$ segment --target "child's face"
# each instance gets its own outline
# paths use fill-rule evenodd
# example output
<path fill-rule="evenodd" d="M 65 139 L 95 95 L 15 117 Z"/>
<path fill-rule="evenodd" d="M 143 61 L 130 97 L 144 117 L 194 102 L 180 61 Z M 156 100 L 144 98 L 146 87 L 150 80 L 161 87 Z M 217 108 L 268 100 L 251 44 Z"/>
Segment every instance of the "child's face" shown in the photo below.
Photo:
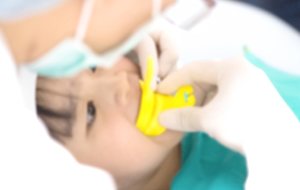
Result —
<path fill-rule="evenodd" d="M 141 93 L 139 85 L 139 70 L 132 62 L 124 58 L 117 63 L 114 67 L 108 70 L 98 69 L 94 71 L 90 70 L 85 71 L 74 77 L 67 79 L 51 79 L 39 78 L 37 88 L 37 103 L 44 108 L 56 113 L 61 111 L 66 115 L 58 114 L 50 114 L 40 113 L 41 118 L 46 122 L 54 126 L 51 130 L 54 136 L 60 140 L 73 154 L 80 162 L 105 169 L 111 173 L 116 178 L 117 182 L 126 183 L 125 180 L 136 179 L 153 174 L 172 149 L 177 145 L 181 138 L 182 134 L 172 131 L 168 131 L 161 136 L 153 138 L 144 136 L 135 126 L 136 119 L 139 109 L 139 105 Z M 71 126 L 71 132 L 67 129 Z M 59 128 L 63 126 L 64 130 Z"/>

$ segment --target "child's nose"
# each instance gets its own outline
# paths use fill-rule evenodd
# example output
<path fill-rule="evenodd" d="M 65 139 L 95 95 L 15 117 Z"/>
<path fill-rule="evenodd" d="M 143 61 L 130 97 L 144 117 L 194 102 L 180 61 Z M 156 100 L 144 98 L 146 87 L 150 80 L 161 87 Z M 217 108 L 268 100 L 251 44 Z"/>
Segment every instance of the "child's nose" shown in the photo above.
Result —
<path fill-rule="evenodd" d="M 125 72 L 120 72 L 116 74 L 116 100 L 119 105 L 125 106 L 127 104 L 129 96 L 128 97 L 130 90 L 130 82 L 128 76 L 129 75 Z"/>

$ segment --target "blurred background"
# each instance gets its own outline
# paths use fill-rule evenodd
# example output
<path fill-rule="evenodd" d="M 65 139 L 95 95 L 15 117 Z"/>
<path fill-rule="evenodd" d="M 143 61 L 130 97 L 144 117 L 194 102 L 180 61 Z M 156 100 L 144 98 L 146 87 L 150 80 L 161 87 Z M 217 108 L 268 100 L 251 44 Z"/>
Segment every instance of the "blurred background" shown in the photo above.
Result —
<path fill-rule="evenodd" d="M 295 74 L 300 74 L 300 0 L 215 0 L 216 4 L 207 16 L 190 29 L 186 31 L 179 31 L 175 36 L 178 44 L 180 55 L 179 66 L 198 60 L 225 59 L 239 55 L 243 55 L 243 50 L 246 46 L 253 53 L 267 64 L 284 71 Z M 184 15 L 188 14 L 185 11 Z"/>
<path fill-rule="evenodd" d="M 299 31 L 300 31 L 300 0 L 237 0 L 239 1 L 248 3 L 264 9 L 276 15 L 284 20 L 290 24 L 294 27 Z"/>

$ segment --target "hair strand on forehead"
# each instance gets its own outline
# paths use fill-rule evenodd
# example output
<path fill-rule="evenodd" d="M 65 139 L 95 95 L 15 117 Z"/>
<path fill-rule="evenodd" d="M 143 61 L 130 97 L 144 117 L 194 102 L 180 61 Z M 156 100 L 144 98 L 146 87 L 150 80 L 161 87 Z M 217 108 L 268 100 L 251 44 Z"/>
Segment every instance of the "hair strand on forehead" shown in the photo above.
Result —
<path fill-rule="evenodd" d="M 70 104 L 69 108 L 62 111 L 56 111 L 45 106 L 43 106 L 39 104 L 37 104 L 37 110 L 38 114 L 45 124 L 51 136 L 56 139 L 60 141 L 60 137 L 66 137 L 71 138 L 72 136 L 72 132 L 75 119 L 75 112 L 76 106 L 74 98 L 70 98 Z"/>

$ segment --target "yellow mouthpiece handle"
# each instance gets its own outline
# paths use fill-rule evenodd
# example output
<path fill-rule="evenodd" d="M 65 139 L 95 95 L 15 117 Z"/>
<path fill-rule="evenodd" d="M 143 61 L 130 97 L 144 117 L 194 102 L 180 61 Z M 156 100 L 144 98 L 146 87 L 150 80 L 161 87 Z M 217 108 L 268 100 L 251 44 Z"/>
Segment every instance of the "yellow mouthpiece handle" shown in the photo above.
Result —
<path fill-rule="evenodd" d="M 148 136 L 157 136 L 162 134 L 166 129 L 158 123 L 158 115 L 162 112 L 170 109 L 187 107 L 194 106 L 196 102 L 195 96 L 194 95 L 194 91 L 193 87 L 189 85 L 179 88 L 175 94 L 176 95 L 165 95 L 154 92 L 151 88 L 151 84 L 153 80 L 154 76 L 154 60 L 150 55 L 147 60 L 147 68 L 146 72 L 145 81 L 140 82 L 142 94 L 141 99 L 140 108 L 136 124 L 138 129 L 144 134 Z"/>

